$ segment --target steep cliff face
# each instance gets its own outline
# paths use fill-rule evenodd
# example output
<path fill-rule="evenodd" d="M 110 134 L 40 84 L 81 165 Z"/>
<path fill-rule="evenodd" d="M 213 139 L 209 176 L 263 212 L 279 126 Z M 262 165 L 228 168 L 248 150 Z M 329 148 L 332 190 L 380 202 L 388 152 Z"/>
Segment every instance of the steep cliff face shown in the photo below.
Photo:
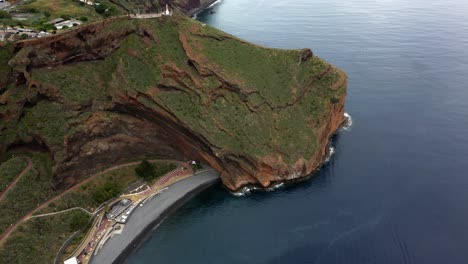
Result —
<path fill-rule="evenodd" d="M 343 122 L 347 78 L 342 71 L 313 55 L 310 50 L 289 50 L 269 49 L 251 44 L 187 18 L 175 16 L 149 20 L 136 20 L 121 18 L 107 20 L 53 37 L 23 42 L 1 48 L 0 54 L 0 152 L 4 153 L 19 146 L 38 146 L 50 152 L 54 160 L 54 170 L 58 183 L 69 183 L 80 177 L 114 164 L 138 157 L 160 157 L 201 161 L 211 166 L 221 173 L 223 182 L 232 191 L 247 185 L 267 187 L 276 182 L 304 177 L 317 169 L 324 160 L 329 137 Z"/>

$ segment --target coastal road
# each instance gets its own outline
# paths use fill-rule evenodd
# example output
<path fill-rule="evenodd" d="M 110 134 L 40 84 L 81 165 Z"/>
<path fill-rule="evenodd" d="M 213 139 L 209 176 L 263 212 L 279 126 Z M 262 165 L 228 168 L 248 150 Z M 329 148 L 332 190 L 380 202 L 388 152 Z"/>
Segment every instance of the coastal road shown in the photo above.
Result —
<path fill-rule="evenodd" d="M 208 170 L 182 180 L 170 185 L 168 189 L 152 198 L 142 206 L 138 206 L 130 216 L 125 226 L 121 235 L 117 235 L 108 240 L 103 247 L 91 260 L 90 264 L 105 264 L 118 263 L 122 261 L 119 257 L 123 258 L 124 255 L 132 251 L 133 248 L 137 246 L 140 239 L 151 230 L 153 226 L 160 223 L 172 211 L 199 192 L 219 181 L 219 174 L 213 170 Z"/>

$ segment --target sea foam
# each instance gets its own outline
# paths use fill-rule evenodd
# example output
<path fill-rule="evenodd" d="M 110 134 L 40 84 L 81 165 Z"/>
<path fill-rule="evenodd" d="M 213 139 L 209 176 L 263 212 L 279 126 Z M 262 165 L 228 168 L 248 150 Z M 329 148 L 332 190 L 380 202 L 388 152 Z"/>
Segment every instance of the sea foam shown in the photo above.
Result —
<path fill-rule="evenodd" d="M 218 0 L 216 1 L 207 7 L 210 8 L 211 8 L 216 5 L 220 3 L 222 0 Z"/>
<path fill-rule="evenodd" d="M 346 119 L 344 124 L 342 128 L 342 130 L 347 131 L 349 131 L 351 129 L 353 122 L 352 118 L 349 114 L 345 112 L 344 115 L 345 119 Z"/>
<path fill-rule="evenodd" d="M 331 158 L 335 152 L 335 148 L 334 147 L 330 145 L 327 157 L 326 156 L 325 162 L 329 162 Z"/>

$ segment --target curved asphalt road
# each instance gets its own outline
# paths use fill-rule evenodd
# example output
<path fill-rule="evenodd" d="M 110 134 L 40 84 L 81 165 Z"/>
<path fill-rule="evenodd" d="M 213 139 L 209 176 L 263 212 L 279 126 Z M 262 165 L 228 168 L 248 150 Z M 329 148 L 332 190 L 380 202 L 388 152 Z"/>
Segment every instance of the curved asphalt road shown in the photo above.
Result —
<path fill-rule="evenodd" d="M 150 200 L 145 202 L 144 206 L 140 206 L 136 207 L 130 216 L 123 230 L 122 234 L 116 235 L 107 241 L 97 255 L 92 257 L 90 264 L 105 264 L 118 263 L 123 261 L 125 256 L 133 251 L 145 234 L 149 232 L 157 223 L 162 221 L 168 214 L 194 195 L 215 183 L 219 180 L 219 174 L 213 170 L 209 170 L 195 175 L 170 185 L 168 189 L 157 195 Z"/>

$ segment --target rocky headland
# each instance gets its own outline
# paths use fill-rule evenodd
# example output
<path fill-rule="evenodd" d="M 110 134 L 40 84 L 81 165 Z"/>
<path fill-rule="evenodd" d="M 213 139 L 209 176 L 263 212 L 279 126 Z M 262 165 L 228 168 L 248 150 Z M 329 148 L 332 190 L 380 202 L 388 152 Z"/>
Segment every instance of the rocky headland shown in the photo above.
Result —
<path fill-rule="evenodd" d="M 0 48 L 0 155 L 16 148 L 26 148 L 48 152 L 53 159 L 53 168 L 57 186 L 64 188 L 73 184 L 80 178 L 115 164 L 142 157 L 160 157 L 184 160 L 197 160 L 209 165 L 219 172 L 225 186 L 234 191 L 246 186 L 268 187 L 275 183 L 305 177 L 318 168 L 325 160 L 329 138 L 343 123 L 347 78 L 344 72 L 314 55 L 310 49 L 289 50 L 271 49 L 252 44 L 183 16 L 175 16 L 144 20 L 121 17 L 104 20 L 61 34 L 35 40 L 17 42 Z M 200 1 L 173 1 L 188 13 L 200 6 Z"/>

